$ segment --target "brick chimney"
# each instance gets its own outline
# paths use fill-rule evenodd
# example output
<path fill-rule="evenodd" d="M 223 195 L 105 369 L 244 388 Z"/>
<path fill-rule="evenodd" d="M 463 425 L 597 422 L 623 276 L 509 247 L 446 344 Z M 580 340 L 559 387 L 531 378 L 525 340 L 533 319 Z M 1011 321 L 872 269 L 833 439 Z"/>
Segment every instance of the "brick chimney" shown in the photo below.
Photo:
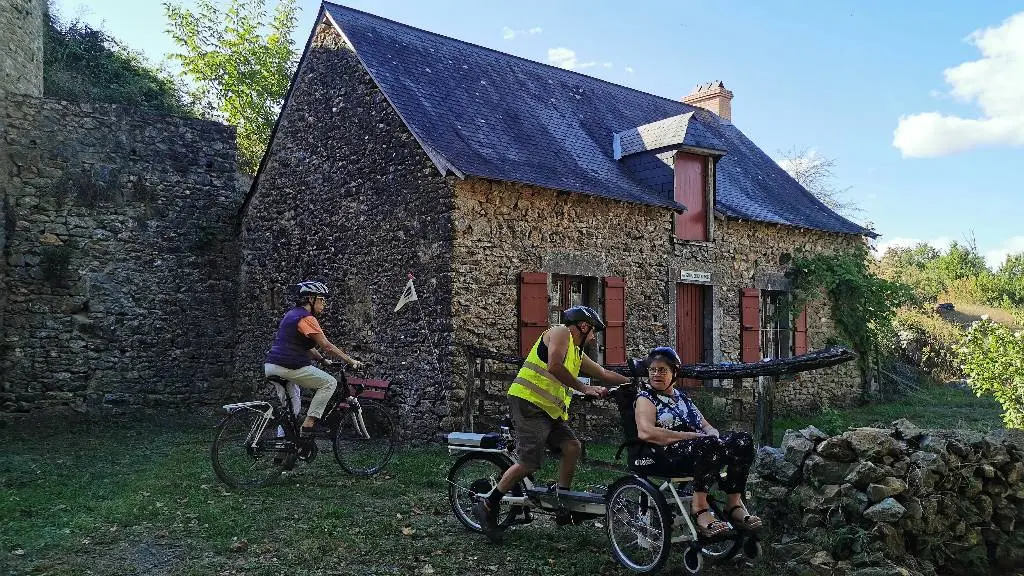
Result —
<path fill-rule="evenodd" d="M 731 101 L 734 94 L 725 87 L 722 81 L 718 80 L 707 84 L 702 84 L 697 86 L 692 93 L 683 98 L 682 102 L 714 112 L 723 119 L 731 122 Z"/>

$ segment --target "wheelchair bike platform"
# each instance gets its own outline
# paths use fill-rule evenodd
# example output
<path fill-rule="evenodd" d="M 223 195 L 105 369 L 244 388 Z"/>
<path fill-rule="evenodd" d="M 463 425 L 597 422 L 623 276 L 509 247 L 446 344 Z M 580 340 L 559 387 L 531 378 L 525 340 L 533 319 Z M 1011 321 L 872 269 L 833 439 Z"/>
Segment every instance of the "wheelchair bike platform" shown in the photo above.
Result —
<path fill-rule="evenodd" d="M 761 542 L 757 531 L 742 530 L 721 513 L 721 505 L 709 496 L 709 507 L 716 517 L 730 525 L 731 529 L 711 537 L 700 535 L 692 515 L 692 477 L 645 476 L 609 462 L 589 462 L 623 473 L 604 492 L 556 491 L 552 487 L 535 485 L 533 476 L 528 476 L 503 495 L 498 521 L 500 529 L 532 522 L 532 511 L 564 518 L 567 511 L 572 514 L 574 523 L 603 518 L 613 556 L 622 566 L 635 573 L 652 574 L 665 567 L 672 547 L 682 547 L 681 568 L 688 574 L 698 574 L 705 563 L 722 564 L 739 556 L 753 562 L 761 557 Z M 449 453 L 458 456 L 448 473 L 447 482 L 449 501 L 455 517 L 471 531 L 484 532 L 472 512 L 473 504 L 490 494 L 509 467 L 516 461 L 514 429 L 510 423 L 491 433 L 453 432 L 445 436 Z M 787 359 L 743 364 L 691 365 L 680 369 L 680 377 L 704 379 L 737 378 L 800 372 L 832 366 L 854 359 L 856 355 L 843 347 L 834 347 Z M 633 382 L 609 390 L 609 394 L 631 388 L 634 399 L 640 378 L 647 376 L 643 360 L 629 359 L 627 374 Z"/>

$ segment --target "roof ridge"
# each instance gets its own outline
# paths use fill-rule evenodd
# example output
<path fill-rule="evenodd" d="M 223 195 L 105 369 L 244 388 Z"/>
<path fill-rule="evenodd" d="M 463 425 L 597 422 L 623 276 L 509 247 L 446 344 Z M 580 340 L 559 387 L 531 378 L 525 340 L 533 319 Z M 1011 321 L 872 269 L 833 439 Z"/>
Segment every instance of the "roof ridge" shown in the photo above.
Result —
<path fill-rule="evenodd" d="M 589 80 L 606 84 L 677 104 L 686 108 L 688 112 L 699 110 L 700 108 L 675 99 L 670 98 L 606 80 L 568 69 L 563 68 L 514 54 L 427 30 L 410 25 L 375 14 L 357 9 L 327 0 L 322 0 L 322 5 L 330 5 L 334 7 L 385 21 L 402 27 L 463 44 L 526 62 L 530 64 L 547 67 L 565 73 L 573 74 Z"/>

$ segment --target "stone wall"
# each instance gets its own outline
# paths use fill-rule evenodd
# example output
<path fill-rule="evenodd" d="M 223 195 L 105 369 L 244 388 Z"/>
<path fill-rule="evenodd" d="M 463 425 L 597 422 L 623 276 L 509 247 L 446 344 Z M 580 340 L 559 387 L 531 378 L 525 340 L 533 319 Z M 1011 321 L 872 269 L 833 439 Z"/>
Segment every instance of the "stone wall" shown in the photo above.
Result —
<path fill-rule="evenodd" d="M 830 252 L 859 239 L 855 237 L 765 224 L 715 219 L 713 242 L 676 242 L 672 236 L 672 212 L 663 209 L 509 183 L 470 178 L 456 185 L 454 269 L 455 278 L 453 310 L 457 342 L 509 354 L 518 354 L 518 289 L 520 272 L 539 272 L 597 277 L 616 276 L 626 278 L 626 356 L 643 356 L 655 345 L 675 344 L 675 286 L 680 270 L 711 273 L 713 309 L 707 360 L 740 362 L 740 291 L 744 288 L 787 289 L 785 256 L 799 248 L 811 252 Z M 795 376 L 779 383 L 775 398 L 780 411 L 819 407 L 822 401 L 845 405 L 860 392 L 860 382 L 856 367 L 850 364 Z M 730 414 L 738 420 L 752 420 L 754 380 L 745 380 L 742 389 L 731 389 L 733 382 L 716 382 L 716 395 L 729 397 Z M 808 339 L 810 349 L 823 348 L 833 329 L 826 304 L 816 301 L 809 306 Z M 492 418 L 505 410 L 501 380 L 487 384 L 483 418 Z M 458 354 L 455 374 L 460 383 L 452 400 L 458 403 L 464 401 L 468 363 Z"/>
<path fill-rule="evenodd" d="M 46 8 L 46 0 L 4 0 L 0 5 L 0 95 L 5 91 L 14 94 L 43 96 L 43 50 L 44 16 Z"/>
<path fill-rule="evenodd" d="M 780 449 L 761 448 L 749 487 L 763 516 L 771 521 L 774 556 L 784 564 L 787 574 L 848 576 L 957 574 L 962 575 L 1015 574 L 1024 566 L 1024 533 L 1016 523 L 1024 521 L 1024 436 L 1018 431 L 997 431 L 986 435 L 963 431 L 922 430 L 902 419 L 886 429 L 861 427 L 831 438 L 813 427 L 798 432 L 788 431 Z"/>
<path fill-rule="evenodd" d="M 852 236 L 746 221 L 740 222 L 715 218 L 715 252 L 714 275 L 716 307 L 715 332 L 721 335 L 718 346 L 721 356 L 718 361 L 740 362 L 740 291 L 744 288 L 787 290 L 792 287 L 783 276 L 795 251 L 799 249 L 809 253 L 830 253 L 861 240 Z M 836 405 L 848 405 L 859 396 L 861 389 L 861 373 L 855 361 L 834 367 L 783 378 L 776 387 L 776 405 L 783 410 L 805 410 L 819 408 L 825 403 Z M 812 350 L 825 347 L 829 338 L 835 334 L 828 301 L 821 300 L 808 303 L 807 327 L 808 347 Z"/>
<path fill-rule="evenodd" d="M 245 213 L 242 234 L 241 308 L 238 371 L 252 388 L 263 389 L 262 362 L 283 313 L 291 306 L 294 284 L 304 279 L 321 279 L 336 293 L 321 321 L 331 342 L 376 364 L 369 375 L 392 380 L 407 440 L 429 440 L 449 413 L 452 272 L 450 262 L 452 235 L 452 186 L 439 173 L 340 36 L 331 27 L 321 26 L 301 68 L 272 145 L 271 155 Z M 410 272 L 416 275 L 419 300 L 393 313 Z M 435 362 L 432 344 L 441 357 Z"/>
<path fill-rule="evenodd" d="M 121 106 L 74 104 L 48 99 L 11 96 L 0 109 L 0 119 L 6 125 L 0 186 L 5 190 L 7 223 L 3 292 L 6 296 L 0 362 L 0 412 L 66 406 L 81 410 L 119 404 L 167 407 L 220 400 L 231 369 L 234 346 L 237 266 L 236 216 L 241 200 L 236 186 L 235 129 L 215 123 L 149 114 Z"/>

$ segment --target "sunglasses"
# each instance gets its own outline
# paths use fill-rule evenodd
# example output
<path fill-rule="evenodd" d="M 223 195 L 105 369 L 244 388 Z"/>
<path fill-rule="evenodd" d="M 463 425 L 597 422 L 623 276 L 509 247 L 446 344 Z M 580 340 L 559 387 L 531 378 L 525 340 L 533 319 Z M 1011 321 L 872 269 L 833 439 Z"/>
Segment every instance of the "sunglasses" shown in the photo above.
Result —
<path fill-rule="evenodd" d="M 648 370 L 649 374 L 656 375 L 665 375 L 671 373 L 671 369 L 666 367 L 649 367 Z"/>

